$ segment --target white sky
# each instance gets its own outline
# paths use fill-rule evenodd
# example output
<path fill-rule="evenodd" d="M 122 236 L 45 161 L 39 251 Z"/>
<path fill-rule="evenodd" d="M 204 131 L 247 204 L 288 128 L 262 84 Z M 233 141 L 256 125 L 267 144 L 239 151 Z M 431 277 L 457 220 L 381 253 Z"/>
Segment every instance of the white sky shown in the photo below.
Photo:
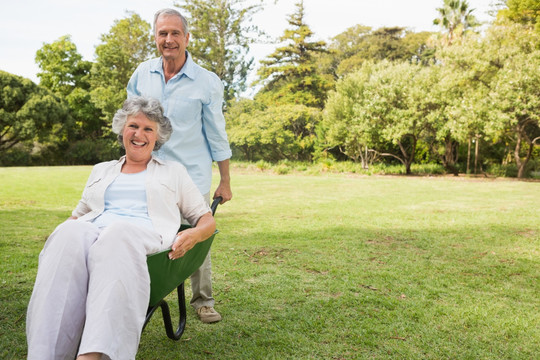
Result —
<path fill-rule="evenodd" d="M 114 20 L 126 18 L 126 10 L 134 11 L 151 24 L 154 13 L 161 8 L 173 6 L 174 1 L 160 0 L 0 0 L 0 70 L 23 76 L 38 82 L 36 74 L 39 70 L 34 60 L 36 52 L 45 43 L 50 43 L 69 33 L 79 52 L 86 60 L 94 60 L 94 49 L 100 42 L 100 35 L 109 32 Z M 436 31 L 437 27 L 431 24 L 437 16 L 436 8 L 442 6 L 443 0 L 304 0 L 307 22 L 318 40 L 328 40 L 332 37 L 357 24 L 367 25 L 375 29 L 385 26 L 398 26 L 407 27 L 414 31 Z M 273 0 L 265 0 L 265 10 L 254 16 L 254 22 L 271 36 L 278 37 L 288 25 L 286 19 L 295 9 L 296 0 L 278 0 L 276 5 Z M 487 14 L 495 0 L 468 0 L 470 8 L 476 9 L 474 13 L 480 21 L 490 21 L 491 17 Z M 257 61 L 274 51 L 275 45 L 253 45 L 250 53 Z"/>

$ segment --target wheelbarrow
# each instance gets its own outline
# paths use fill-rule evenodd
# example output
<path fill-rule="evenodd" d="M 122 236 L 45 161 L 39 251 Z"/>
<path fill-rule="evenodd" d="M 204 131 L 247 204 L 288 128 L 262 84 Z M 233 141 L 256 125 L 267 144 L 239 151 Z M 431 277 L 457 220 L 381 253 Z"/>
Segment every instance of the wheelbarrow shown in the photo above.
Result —
<path fill-rule="evenodd" d="M 203 263 L 210 249 L 214 238 L 218 231 L 216 230 L 212 236 L 205 240 L 198 243 L 182 257 L 174 260 L 168 258 L 169 249 L 147 256 L 147 262 L 151 287 L 149 304 L 143 329 L 143 331 L 156 310 L 161 308 L 166 333 L 169 338 L 173 340 L 179 340 L 184 332 L 186 321 L 186 309 L 184 281 L 192 275 Z M 175 290 L 176 288 L 179 313 L 179 319 L 176 331 L 173 329 L 171 316 L 168 303 L 166 302 L 165 297 Z M 212 215 L 215 214 L 218 205 L 223 198 L 217 197 L 211 205 Z M 182 225 L 179 230 L 180 231 L 190 227 L 189 225 Z"/>

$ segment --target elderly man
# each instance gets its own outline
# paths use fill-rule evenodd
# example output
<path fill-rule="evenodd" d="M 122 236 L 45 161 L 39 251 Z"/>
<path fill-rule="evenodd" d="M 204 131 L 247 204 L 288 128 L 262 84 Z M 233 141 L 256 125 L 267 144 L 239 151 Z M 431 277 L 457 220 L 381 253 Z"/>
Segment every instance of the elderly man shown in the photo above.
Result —
<path fill-rule="evenodd" d="M 187 50 L 190 35 L 187 28 L 187 20 L 175 9 L 163 9 L 156 13 L 154 19 L 155 42 L 161 57 L 150 60 L 140 64 L 132 76 L 127 86 L 128 96 L 151 96 L 161 101 L 166 115 L 171 121 L 174 130 L 171 138 L 157 153 L 160 158 L 177 161 L 184 165 L 203 196 L 209 203 L 213 160 L 217 162 L 220 175 L 220 181 L 213 197 L 222 196 L 222 204 L 232 198 L 229 168 L 229 159 L 232 155 L 225 130 L 225 120 L 222 112 L 223 102 L 223 85 L 217 75 L 204 69 L 195 63 Z M 191 302 L 201 320 L 206 323 L 221 321 L 221 315 L 214 310 L 215 301 L 212 295 L 211 268 L 210 253 L 201 267 L 191 278 L 193 296 Z"/>

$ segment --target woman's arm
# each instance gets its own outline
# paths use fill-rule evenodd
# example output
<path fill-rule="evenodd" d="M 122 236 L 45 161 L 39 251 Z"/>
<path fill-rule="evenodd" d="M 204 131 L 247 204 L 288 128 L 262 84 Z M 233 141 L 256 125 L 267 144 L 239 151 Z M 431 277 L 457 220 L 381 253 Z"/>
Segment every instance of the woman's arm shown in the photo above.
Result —
<path fill-rule="evenodd" d="M 184 256 L 186 252 L 193 248 L 197 243 L 205 240 L 211 236 L 215 232 L 216 226 L 215 221 L 210 211 L 199 218 L 195 227 L 184 230 L 178 233 L 175 242 L 173 243 L 171 252 L 169 252 L 169 258 L 173 260 L 178 258 Z"/>

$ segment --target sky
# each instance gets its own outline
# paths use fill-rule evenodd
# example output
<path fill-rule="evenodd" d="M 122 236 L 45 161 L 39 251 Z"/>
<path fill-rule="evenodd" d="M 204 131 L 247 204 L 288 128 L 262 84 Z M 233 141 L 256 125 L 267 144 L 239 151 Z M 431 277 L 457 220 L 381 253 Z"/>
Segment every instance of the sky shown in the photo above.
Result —
<path fill-rule="evenodd" d="M 39 82 L 37 75 L 39 69 L 35 62 L 35 54 L 44 44 L 53 42 L 65 35 L 71 35 L 71 39 L 84 59 L 93 61 L 95 46 L 100 44 L 100 36 L 110 31 L 114 21 L 126 17 L 126 11 L 132 11 L 138 14 L 145 20 L 152 24 L 154 13 L 160 9 L 173 6 L 176 1 L 160 0 L 0 0 L 0 69 Z M 369 26 L 375 29 L 386 26 L 396 26 L 407 27 L 414 32 L 439 30 L 433 23 L 438 14 L 436 9 L 442 5 L 442 0 L 304 0 L 306 22 L 314 33 L 313 40 L 327 40 L 353 26 L 359 24 Z M 253 22 L 269 35 L 276 38 L 282 35 L 284 29 L 288 26 L 287 17 L 295 11 L 296 0 L 266 0 L 264 10 L 254 15 Z M 488 12 L 495 0 L 468 0 L 469 7 L 475 9 L 474 14 L 480 21 L 488 21 L 492 19 Z M 269 44 L 253 44 L 249 54 L 255 58 L 256 63 L 274 51 L 275 45 Z"/>

